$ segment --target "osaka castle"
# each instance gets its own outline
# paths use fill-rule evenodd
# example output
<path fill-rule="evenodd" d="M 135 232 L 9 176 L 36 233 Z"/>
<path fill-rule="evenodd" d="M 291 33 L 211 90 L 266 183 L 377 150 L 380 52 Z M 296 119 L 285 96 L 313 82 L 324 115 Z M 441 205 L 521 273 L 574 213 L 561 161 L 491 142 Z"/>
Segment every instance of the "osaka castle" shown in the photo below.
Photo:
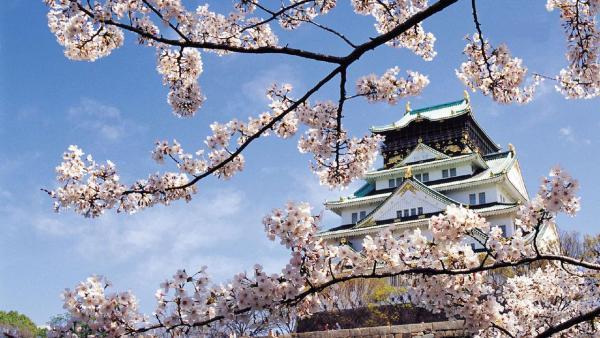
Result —
<path fill-rule="evenodd" d="M 443 212 L 449 204 L 462 205 L 474 210 L 487 219 L 491 226 L 500 226 L 505 236 L 511 236 L 514 231 L 515 217 L 520 204 L 526 202 L 529 198 L 515 149 L 510 143 L 507 150 L 502 150 L 476 121 L 467 92 L 464 99 L 429 107 L 411 110 L 408 104 L 401 119 L 391 124 L 371 128 L 372 133 L 386 136 L 380 152 L 383 157 L 383 167 L 366 173 L 363 178 L 365 184 L 350 196 L 326 202 L 325 207 L 341 217 L 340 225 L 320 232 L 319 236 L 329 242 L 347 244 L 357 251 L 362 249 L 362 240 L 365 235 L 375 235 L 384 228 L 391 227 L 393 234 L 401 234 L 405 231 L 420 228 L 427 234 L 429 217 Z M 556 238 L 556 229 L 546 229 L 544 238 Z M 473 240 L 471 244 L 475 252 L 482 247 Z"/>

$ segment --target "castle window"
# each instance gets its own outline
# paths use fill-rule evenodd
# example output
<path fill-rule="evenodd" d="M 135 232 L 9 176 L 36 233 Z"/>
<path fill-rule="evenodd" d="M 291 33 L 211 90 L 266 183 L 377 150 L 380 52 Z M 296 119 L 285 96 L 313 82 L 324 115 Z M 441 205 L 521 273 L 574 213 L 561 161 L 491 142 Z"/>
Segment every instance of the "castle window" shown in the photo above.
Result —
<path fill-rule="evenodd" d="M 448 171 L 447 169 L 443 169 L 442 172 L 442 178 L 446 178 L 450 175 L 448 175 Z"/>
<path fill-rule="evenodd" d="M 357 223 L 358 219 L 358 213 L 354 212 L 356 213 L 352 213 L 351 217 L 352 221 L 351 222 L 355 224 Z"/>
<path fill-rule="evenodd" d="M 456 168 L 450 168 L 450 177 L 454 177 L 457 176 L 457 172 Z"/>
<path fill-rule="evenodd" d="M 402 217 L 402 210 L 398 210 L 396 213 L 396 217 L 397 219 L 401 219 Z"/>
<path fill-rule="evenodd" d="M 422 176 L 422 182 L 428 182 L 429 180 L 429 174 L 427 173 L 423 173 Z"/>
<path fill-rule="evenodd" d="M 486 203 L 486 199 L 485 192 L 480 192 L 479 195 L 479 204 L 484 204 Z"/>
<path fill-rule="evenodd" d="M 395 179 L 389 179 L 388 182 L 389 188 L 394 188 L 395 186 Z"/>
<path fill-rule="evenodd" d="M 403 211 L 404 215 L 405 218 L 409 216 L 409 211 L 408 209 L 404 209 Z"/>
<path fill-rule="evenodd" d="M 416 180 L 421 181 L 422 181 L 421 174 L 415 174 L 414 177 Z"/>
<path fill-rule="evenodd" d="M 396 178 L 396 186 L 400 186 L 403 180 L 403 178 Z"/>
<path fill-rule="evenodd" d="M 410 215 L 412 216 L 416 216 L 416 208 L 411 208 L 410 211 Z"/>
<path fill-rule="evenodd" d="M 422 207 L 418 207 L 417 209 L 417 213 L 418 215 L 422 215 L 423 213 L 423 209 Z"/>
<path fill-rule="evenodd" d="M 360 211 L 360 220 L 364 219 L 366 216 L 366 211 Z"/>
<path fill-rule="evenodd" d="M 476 194 L 469 194 L 469 204 L 471 205 L 475 205 L 477 203 L 476 200 L 476 196 L 477 198 Z"/>

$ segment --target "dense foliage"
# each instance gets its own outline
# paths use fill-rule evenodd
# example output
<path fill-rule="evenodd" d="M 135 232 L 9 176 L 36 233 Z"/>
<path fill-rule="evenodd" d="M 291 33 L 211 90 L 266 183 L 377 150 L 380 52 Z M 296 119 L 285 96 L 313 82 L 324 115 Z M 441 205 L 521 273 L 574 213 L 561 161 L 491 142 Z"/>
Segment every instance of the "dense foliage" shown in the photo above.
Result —
<path fill-rule="evenodd" d="M 13 335 L 16 337 L 28 338 L 41 337 L 46 337 L 46 330 L 38 328 L 36 324 L 28 317 L 15 311 L 0 311 L 0 333 L 4 333 L 8 335 Z"/>

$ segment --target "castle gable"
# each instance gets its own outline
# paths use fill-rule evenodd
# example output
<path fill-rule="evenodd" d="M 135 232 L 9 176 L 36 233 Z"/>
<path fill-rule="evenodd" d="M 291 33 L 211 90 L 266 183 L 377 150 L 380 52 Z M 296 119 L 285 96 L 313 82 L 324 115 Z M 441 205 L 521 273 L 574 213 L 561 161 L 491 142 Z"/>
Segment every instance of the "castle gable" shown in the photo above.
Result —
<path fill-rule="evenodd" d="M 459 203 L 429 188 L 416 180 L 411 178 L 407 179 L 373 211 L 357 224 L 357 227 L 368 227 L 387 220 L 396 219 L 405 220 L 417 218 L 432 214 L 443 212 L 449 204 L 457 204 Z"/>
<path fill-rule="evenodd" d="M 406 157 L 400 164 L 400 166 L 406 165 L 408 164 L 422 162 L 432 160 L 444 159 L 449 158 L 449 156 L 434 149 L 427 145 L 423 143 L 419 143 Z"/>

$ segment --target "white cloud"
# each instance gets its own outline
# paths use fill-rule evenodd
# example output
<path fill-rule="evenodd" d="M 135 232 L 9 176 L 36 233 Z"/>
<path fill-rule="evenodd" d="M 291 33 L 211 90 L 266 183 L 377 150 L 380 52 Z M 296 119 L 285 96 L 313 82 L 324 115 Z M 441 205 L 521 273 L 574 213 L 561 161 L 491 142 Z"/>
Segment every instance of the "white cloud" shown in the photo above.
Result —
<path fill-rule="evenodd" d="M 565 140 L 571 143 L 575 143 L 577 140 L 573 132 L 573 130 L 571 126 L 567 126 L 559 129 L 559 135 Z"/>
<path fill-rule="evenodd" d="M 86 131 L 96 133 L 107 141 L 116 141 L 126 136 L 126 135 L 140 131 L 140 127 L 128 120 L 122 117 L 120 110 L 116 107 L 107 105 L 90 98 L 82 98 L 78 104 L 73 106 L 68 109 L 68 117 L 71 122 L 75 124 L 77 128 L 80 128 Z"/>
<path fill-rule="evenodd" d="M 196 269 L 203 265 L 208 265 L 210 274 L 218 280 L 230 278 L 237 272 L 234 268 L 248 269 L 255 263 L 262 263 L 264 259 L 278 271 L 287 257 L 284 253 L 278 255 L 258 254 L 261 250 L 265 251 L 279 250 L 268 242 L 261 226 L 262 211 L 252 207 L 239 191 L 223 190 L 217 193 L 205 192 L 190 204 L 179 203 L 166 207 L 157 207 L 132 215 L 107 214 L 96 220 L 86 221 L 75 215 L 61 215 L 52 218 L 46 213 L 34 221 L 37 231 L 46 235 L 69 238 L 75 252 L 88 261 L 109 261 L 113 264 L 126 264 L 136 277 L 131 283 L 140 278 L 157 281 L 170 276 L 178 268 Z M 239 252 L 244 245 L 253 255 L 246 256 Z"/>
<path fill-rule="evenodd" d="M 252 80 L 242 84 L 242 90 L 247 99 L 255 103 L 260 104 L 268 103 L 269 102 L 265 95 L 267 89 L 274 83 L 280 84 L 287 83 L 291 84 L 294 88 L 292 93 L 296 92 L 300 93 L 303 87 L 295 68 L 287 64 L 279 64 L 261 73 L 257 74 Z"/>

